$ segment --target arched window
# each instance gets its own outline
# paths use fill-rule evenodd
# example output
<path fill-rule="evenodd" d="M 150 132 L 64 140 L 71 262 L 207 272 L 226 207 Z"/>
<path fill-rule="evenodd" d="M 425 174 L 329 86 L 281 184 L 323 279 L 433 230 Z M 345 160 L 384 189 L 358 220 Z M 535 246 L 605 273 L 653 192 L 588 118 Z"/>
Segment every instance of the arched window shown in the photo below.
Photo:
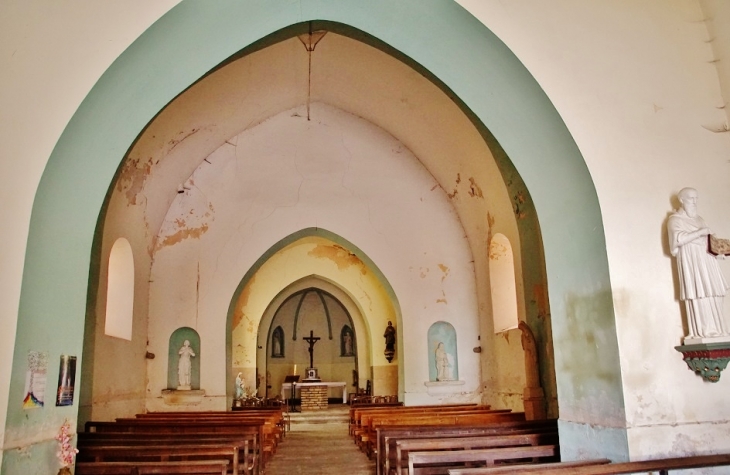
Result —
<path fill-rule="evenodd" d="M 105 335 L 131 340 L 132 336 L 133 309 L 134 299 L 134 260 L 131 245 L 125 238 L 119 238 L 114 243 L 110 253 L 108 266 Z"/>
<path fill-rule="evenodd" d="M 494 331 L 497 333 L 518 327 L 518 317 L 516 283 L 513 254 L 511 245 L 507 237 L 502 234 L 497 233 L 492 238 L 489 249 L 489 262 Z"/>

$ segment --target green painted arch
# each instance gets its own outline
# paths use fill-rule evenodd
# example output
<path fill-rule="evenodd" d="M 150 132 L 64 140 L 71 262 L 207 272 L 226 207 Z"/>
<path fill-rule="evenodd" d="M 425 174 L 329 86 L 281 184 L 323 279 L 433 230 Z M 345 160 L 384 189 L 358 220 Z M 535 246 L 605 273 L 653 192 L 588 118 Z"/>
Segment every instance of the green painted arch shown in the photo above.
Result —
<path fill-rule="evenodd" d="M 524 181 L 539 215 L 543 241 L 556 348 L 556 366 L 560 403 L 571 406 L 571 416 L 562 425 L 582 425 L 596 438 L 582 453 L 604 455 L 617 460 L 628 457 L 618 349 L 602 219 L 595 189 L 583 158 L 558 113 L 536 81 L 502 41 L 455 2 L 443 0 L 299 0 L 223 0 L 212 2 L 184 0 L 150 27 L 108 68 L 86 97 L 63 132 L 48 161 L 36 193 L 31 216 L 21 292 L 7 415 L 6 432 L 48 425 L 49 418 L 61 421 L 71 409 L 51 408 L 26 415 L 13 401 L 22 399 L 27 348 L 45 347 L 50 353 L 81 354 L 89 284 L 89 271 L 96 225 L 109 187 L 123 157 L 138 135 L 166 104 L 204 75 L 241 50 L 286 27 L 314 19 L 345 24 L 371 35 L 414 61 L 447 86 L 493 136 Z M 584 371 L 569 359 L 586 351 L 600 364 L 599 371 Z M 603 344 L 596 349 L 569 331 L 579 321 L 580 331 L 592 333 Z M 582 437 L 565 444 L 570 453 L 581 453 Z M 13 456 L 6 454 L 2 467 L 12 463 Z M 602 427 L 610 429 L 606 438 L 601 433 Z"/>

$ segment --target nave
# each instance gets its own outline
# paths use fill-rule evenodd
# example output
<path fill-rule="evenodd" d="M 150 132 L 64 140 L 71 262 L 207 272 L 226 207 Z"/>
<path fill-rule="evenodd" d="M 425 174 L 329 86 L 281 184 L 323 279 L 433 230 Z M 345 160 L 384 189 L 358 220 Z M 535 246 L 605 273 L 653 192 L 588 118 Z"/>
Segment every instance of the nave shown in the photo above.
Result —
<path fill-rule="evenodd" d="M 265 475 L 314 474 L 331 474 L 370 475 L 375 473 L 375 463 L 359 450 L 348 435 L 348 408 L 344 406 L 315 412 L 291 414 L 291 428 L 283 442 L 265 470 Z"/>

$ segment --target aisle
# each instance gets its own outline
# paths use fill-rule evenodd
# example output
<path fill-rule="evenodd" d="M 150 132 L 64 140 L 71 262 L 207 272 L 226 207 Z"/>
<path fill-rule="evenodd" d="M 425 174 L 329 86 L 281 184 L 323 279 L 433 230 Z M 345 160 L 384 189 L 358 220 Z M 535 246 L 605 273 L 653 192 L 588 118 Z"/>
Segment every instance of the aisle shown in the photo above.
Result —
<path fill-rule="evenodd" d="M 375 463 L 369 460 L 365 454 L 359 451 L 353 440 L 348 434 L 347 422 L 339 421 L 324 423 L 292 423 L 290 432 L 288 432 L 285 439 L 279 446 L 276 453 L 266 468 L 265 475 L 280 475 L 301 474 L 314 475 L 327 474 L 370 475 L 375 474 Z"/>

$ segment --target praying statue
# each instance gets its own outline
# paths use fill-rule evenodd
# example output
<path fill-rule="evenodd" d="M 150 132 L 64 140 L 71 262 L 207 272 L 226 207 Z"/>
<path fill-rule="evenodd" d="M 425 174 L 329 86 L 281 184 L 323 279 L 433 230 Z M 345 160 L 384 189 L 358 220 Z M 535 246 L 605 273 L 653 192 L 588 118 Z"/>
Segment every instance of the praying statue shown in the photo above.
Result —
<path fill-rule="evenodd" d="M 384 333 L 385 343 L 385 347 L 384 354 L 388 362 L 391 362 L 394 356 L 395 352 L 396 335 L 396 331 L 392 324 L 389 320 L 386 329 Z"/>
<path fill-rule="evenodd" d="M 451 365 L 449 360 L 450 356 L 446 351 L 443 342 L 439 342 L 435 350 L 436 381 L 449 381 L 453 379 L 451 375 L 450 369 Z"/>
<path fill-rule="evenodd" d="M 723 315 L 723 299 L 729 287 L 721 272 L 716 257 L 708 252 L 708 236 L 712 233 L 704 221 L 697 213 L 697 191 L 692 188 L 683 188 L 677 195 L 682 207 L 670 215 L 667 224 L 670 252 L 675 256 L 679 280 L 679 296 L 685 305 L 688 323 L 688 336 L 684 339 L 696 339 L 729 336 L 728 328 Z"/>
<path fill-rule="evenodd" d="M 178 375 L 179 383 L 178 390 L 191 390 L 191 377 L 192 367 L 191 358 L 196 356 L 190 344 L 189 340 L 185 340 L 179 351 Z"/>
<path fill-rule="evenodd" d="M 242 378 L 242 374 L 243 373 L 239 372 L 235 380 L 235 395 L 234 399 L 236 400 L 240 400 L 243 398 L 244 392 L 244 382 Z"/>

